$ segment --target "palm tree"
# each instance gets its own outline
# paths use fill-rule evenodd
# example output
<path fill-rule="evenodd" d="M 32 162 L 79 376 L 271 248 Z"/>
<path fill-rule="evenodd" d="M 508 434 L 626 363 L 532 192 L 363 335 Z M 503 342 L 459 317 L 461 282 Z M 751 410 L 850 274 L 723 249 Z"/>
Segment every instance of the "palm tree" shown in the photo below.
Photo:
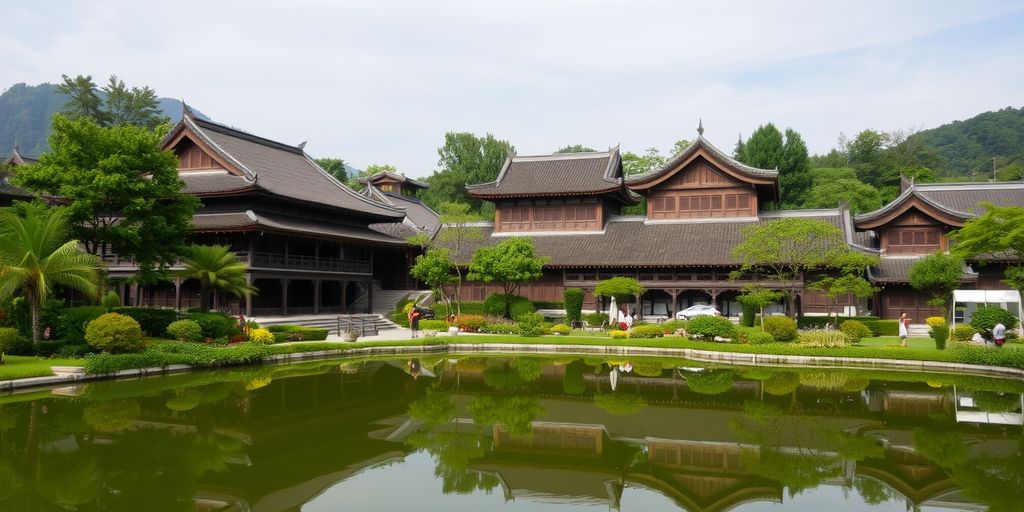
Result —
<path fill-rule="evenodd" d="M 91 298 L 96 296 L 100 286 L 103 264 L 102 259 L 80 250 L 76 240 L 68 240 L 70 226 L 64 208 L 41 208 L 29 207 L 20 215 L 12 209 L 0 209 L 0 300 L 8 298 L 21 291 L 30 305 L 32 320 L 32 337 L 36 342 L 42 339 L 40 320 L 41 308 L 55 285 L 76 290 Z"/>
<path fill-rule="evenodd" d="M 184 268 L 176 274 L 185 279 L 193 278 L 200 282 L 200 309 L 207 312 L 210 308 L 213 290 L 225 291 L 240 297 L 247 297 L 259 291 L 246 280 L 247 265 L 239 261 L 234 253 L 228 246 L 218 245 L 192 245 L 187 248 L 185 257 L 182 262 Z"/>

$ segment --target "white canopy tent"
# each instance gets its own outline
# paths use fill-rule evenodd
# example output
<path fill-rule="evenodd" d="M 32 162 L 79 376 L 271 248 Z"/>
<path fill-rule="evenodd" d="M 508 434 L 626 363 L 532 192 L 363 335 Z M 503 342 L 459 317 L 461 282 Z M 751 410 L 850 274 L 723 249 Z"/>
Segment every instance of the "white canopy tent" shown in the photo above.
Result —
<path fill-rule="evenodd" d="M 953 294 L 952 315 L 951 315 L 953 327 L 958 323 L 969 323 L 971 316 L 979 305 L 997 305 L 1017 316 L 1018 320 L 1024 316 L 1022 308 L 1020 291 L 1014 290 L 955 290 Z M 1017 329 L 1019 333 L 1021 325 L 1005 326 L 1009 329 Z"/>

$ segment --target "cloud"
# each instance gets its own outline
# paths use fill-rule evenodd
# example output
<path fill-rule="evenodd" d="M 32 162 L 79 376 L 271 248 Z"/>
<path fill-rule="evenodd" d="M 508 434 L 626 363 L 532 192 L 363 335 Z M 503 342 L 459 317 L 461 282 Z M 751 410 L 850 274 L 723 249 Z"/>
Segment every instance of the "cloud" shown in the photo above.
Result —
<path fill-rule="evenodd" d="M 1008 105 L 1020 105 L 1022 33 L 1023 12 L 1011 3 L 870 2 L 850 4 L 740 2 L 736 3 L 545 1 L 505 3 L 458 1 L 428 2 L 178 2 L 173 9 L 159 9 L 146 2 L 37 2 L 25 0 L 6 7 L 16 26 L 0 35 L 2 83 L 56 81 L 61 74 L 91 73 L 101 81 L 114 72 L 131 84 L 149 84 L 162 95 L 182 97 L 215 119 L 285 142 L 309 141 L 308 150 L 316 155 L 343 157 L 352 164 L 391 163 L 414 177 L 433 172 L 444 131 L 489 132 L 512 141 L 521 153 L 542 153 L 574 142 L 602 148 L 621 142 L 624 149 L 639 151 L 652 145 L 666 150 L 678 138 L 693 138 L 697 117 L 703 117 L 709 139 L 730 150 L 738 133 L 748 133 L 767 120 L 801 131 L 813 152 L 828 151 L 840 131 L 926 127 Z"/>

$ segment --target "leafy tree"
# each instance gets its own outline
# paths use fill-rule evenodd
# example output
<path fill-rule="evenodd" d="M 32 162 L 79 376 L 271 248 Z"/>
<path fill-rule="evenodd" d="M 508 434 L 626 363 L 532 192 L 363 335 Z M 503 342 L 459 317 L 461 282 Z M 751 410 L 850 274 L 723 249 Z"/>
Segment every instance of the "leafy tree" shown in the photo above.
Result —
<path fill-rule="evenodd" d="M 762 320 L 764 319 L 764 308 L 779 301 L 785 295 L 777 290 L 772 290 L 756 285 L 748 285 L 743 288 L 743 293 L 736 298 L 743 305 L 749 306 L 757 309 Z M 763 320 L 762 322 L 762 332 L 764 329 Z"/>
<path fill-rule="evenodd" d="M 212 303 L 212 295 L 215 290 L 224 291 L 240 297 L 245 297 L 257 293 L 257 289 L 248 282 L 246 278 L 247 265 L 237 259 L 236 255 L 228 246 L 218 245 L 192 245 L 187 248 L 185 257 L 182 261 L 183 269 L 177 272 L 178 276 L 184 279 L 197 279 L 200 283 L 200 309 L 207 312 L 210 308 Z"/>
<path fill-rule="evenodd" d="M 615 297 L 620 303 L 632 298 L 636 298 L 643 294 L 646 290 L 636 279 L 628 277 L 615 277 L 600 281 L 595 286 L 594 295 L 601 297 Z"/>
<path fill-rule="evenodd" d="M 101 279 L 103 264 L 98 257 L 79 251 L 77 240 L 68 240 L 69 231 L 68 212 L 63 208 L 27 208 L 21 216 L 12 209 L 0 209 L 0 300 L 6 300 L 19 291 L 27 298 L 31 311 L 33 341 L 42 340 L 42 333 L 40 321 L 41 308 L 54 288 L 58 286 L 78 291 L 89 297 L 97 297 Z"/>
<path fill-rule="evenodd" d="M 1000 254 L 1013 258 L 1013 262 L 1004 275 L 1007 284 L 1017 289 L 1024 289 L 1024 207 L 998 206 L 988 203 L 981 203 L 986 212 L 979 217 L 968 220 L 964 226 L 948 235 L 953 242 L 951 251 L 959 257 L 965 259 L 993 253 Z"/>
<path fill-rule="evenodd" d="M 772 122 L 758 127 L 745 142 L 738 158 L 741 162 L 754 167 L 769 169 L 775 168 L 783 161 L 784 147 L 783 135 Z"/>
<path fill-rule="evenodd" d="M 847 245 L 840 228 L 821 220 L 808 218 L 782 218 L 763 224 L 747 226 L 743 230 L 744 240 L 733 249 L 732 254 L 741 264 L 741 268 L 730 276 L 736 278 L 750 274 L 762 274 L 769 279 L 778 281 L 780 289 L 784 292 L 789 316 L 795 316 L 794 299 L 805 275 L 811 271 L 837 267 L 849 272 L 866 268 L 878 260 L 853 250 Z"/>
<path fill-rule="evenodd" d="M 450 311 L 451 297 L 445 293 L 445 286 L 456 282 L 456 276 L 454 272 L 455 266 L 452 261 L 448 249 L 444 248 L 430 248 L 425 253 L 416 257 L 415 263 L 409 272 L 413 277 L 430 287 L 442 300 L 445 304 L 449 305 L 448 310 Z"/>
<path fill-rule="evenodd" d="M 784 140 L 783 135 L 772 123 L 766 123 L 753 132 L 746 142 L 738 143 L 738 160 L 748 165 L 766 169 L 778 168 L 782 203 L 791 206 L 802 204 L 804 192 L 811 186 L 811 177 L 808 172 L 808 155 L 806 145 L 800 135 L 794 130 L 786 128 Z"/>
<path fill-rule="evenodd" d="M 852 213 L 861 213 L 873 211 L 883 206 L 883 200 L 879 190 L 854 178 L 849 178 L 826 180 L 820 180 L 816 178 L 814 183 L 804 196 L 802 207 L 807 208 L 834 208 L 842 204 L 848 205 Z"/>
<path fill-rule="evenodd" d="M 157 271 L 175 262 L 185 249 L 184 241 L 190 233 L 192 215 L 200 203 L 195 197 L 181 193 L 183 183 L 177 171 L 177 159 L 173 153 L 161 150 L 161 133 L 129 125 L 103 128 L 90 118 L 69 119 L 55 114 L 50 139 L 51 152 L 42 155 L 38 164 L 20 167 L 16 180 L 20 185 L 35 191 L 66 199 L 73 236 L 81 242 L 89 253 L 98 255 L 107 243 L 112 251 L 138 263 L 140 282 L 154 282 Z"/>
<path fill-rule="evenodd" d="M 343 183 L 347 182 L 348 177 L 344 160 L 339 158 L 319 158 L 315 160 L 318 165 L 338 180 Z"/>
<path fill-rule="evenodd" d="M 673 157 L 677 156 L 682 153 L 687 149 L 688 149 L 692 142 L 686 139 L 678 139 L 673 145 L 670 155 Z"/>
<path fill-rule="evenodd" d="M 914 263 L 909 272 L 909 280 L 912 287 L 927 293 L 932 297 L 926 302 L 930 305 L 939 308 L 944 318 L 949 319 L 949 313 L 945 308 L 953 291 L 958 288 L 961 283 L 963 271 L 963 261 L 959 256 L 938 252 L 920 259 Z"/>
<path fill-rule="evenodd" d="M 105 127 L 128 125 L 141 127 L 151 130 L 169 121 L 162 113 L 155 91 L 149 87 L 129 87 L 115 76 L 111 75 L 108 85 L 99 90 L 90 76 L 79 75 L 73 78 L 62 75 L 63 82 L 57 86 L 57 92 L 70 96 L 64 107 L 64 113 L 71 119 L 86 117 Z"/>
<path fill-rule="evenodd" d="M 468 203 L 474 211 L 481 211 L 482 204 L 481 200 L 471 199 L 466 192 L 465 185 L 488 182 L 496 179 L 505 161 L 516 150 L 507 140 L 499 140 L 490 134 L 480 137 L 468 132 L 447 132 L 445 136 L 445 144 L 438 149 L 439 159 L 439 169 L 426 180 L 430 188 L 422 192 L 422 198 L 427 204 L 436 209 L 444 202 L 457 202 Z"/>
<path fill-rule="evenodd" d="M 440 208 L 439 220 L 445 227 L 432 239 L 425 234 L 420 234 L 410 238 L 408 242 L 429 251 L 434 247 L 441 247 L 449 251 L 449 257 L 454 275 L 455 292 L 453 297 L 456 304 L 457 315 L 461 315 L 461 291 L 464 278 L 462 265 L 466 261 L 453 261 L 466 253 L 471 242 L 483 239 L 482 232 L 469 224 L 479 220 L 479 216 L 471 212 L 469 204 L 461 203 L 444 202 Z"/>
<path fill-rule="evenodd" d="M 643 155 L 639 155 L 631 152 L 625 152 L 621 154 L 623 169 L 624 174 L 629 175 L 641 174 L 658 169 L 664 166 L 666 162 L 666 158 L 660 154 L 659 150 L 655 147 L 651 147 L 646 149 Z"/>
<path fill-rule="evenodd" d="M 596 152 L 596 150 L 592 148 L 579 144 L 573 144 L 562 147 L 555 152 L 556 154 L 571 153 Z"/>
<path fill-rule="evenodd" d="M 853 296 L 863 300 L 870 297 L 879 290 L 862 276 L 855 274 L 843 274 L 839 276 L 826 276 L 811 284 L 808 288 L 822 291 L 831 302 L 826 315 L 831 316 L 834 310 L 836 313 L 836 319 L 838 323 L 838 303 L 840 298 Z"/>
<path fill-rule="evenodd" d="M 536 256 L 533 242 L 529 238 L 521 237 L 514 237 L 503 241 L 496 245 L 481 247 L 474 254 L 468 268 L 467 280 L 488 283 L 500 283 L 506 296 L 514 295 L 522 282 L 541 279 L 543 266 L 547 263 L 548 258 Z"/>

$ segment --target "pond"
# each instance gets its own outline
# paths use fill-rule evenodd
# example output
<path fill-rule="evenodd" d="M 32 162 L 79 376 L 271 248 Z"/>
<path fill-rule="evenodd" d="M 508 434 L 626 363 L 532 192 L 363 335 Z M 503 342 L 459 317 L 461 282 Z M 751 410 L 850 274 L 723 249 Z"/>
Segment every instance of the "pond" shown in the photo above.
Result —
<path fill-rule="evenodd" d="M 712 367 L 670 359 L 533 358 L 489 357 L 328 361 L 194 373 L 130 381 L 109 381 L 0 397 L 0 510 L 211 511 L 478 510 L 795 511 L 1016 510 L 1024 509 L 1023 382 L 971 376 L 870 371 Z"/>

